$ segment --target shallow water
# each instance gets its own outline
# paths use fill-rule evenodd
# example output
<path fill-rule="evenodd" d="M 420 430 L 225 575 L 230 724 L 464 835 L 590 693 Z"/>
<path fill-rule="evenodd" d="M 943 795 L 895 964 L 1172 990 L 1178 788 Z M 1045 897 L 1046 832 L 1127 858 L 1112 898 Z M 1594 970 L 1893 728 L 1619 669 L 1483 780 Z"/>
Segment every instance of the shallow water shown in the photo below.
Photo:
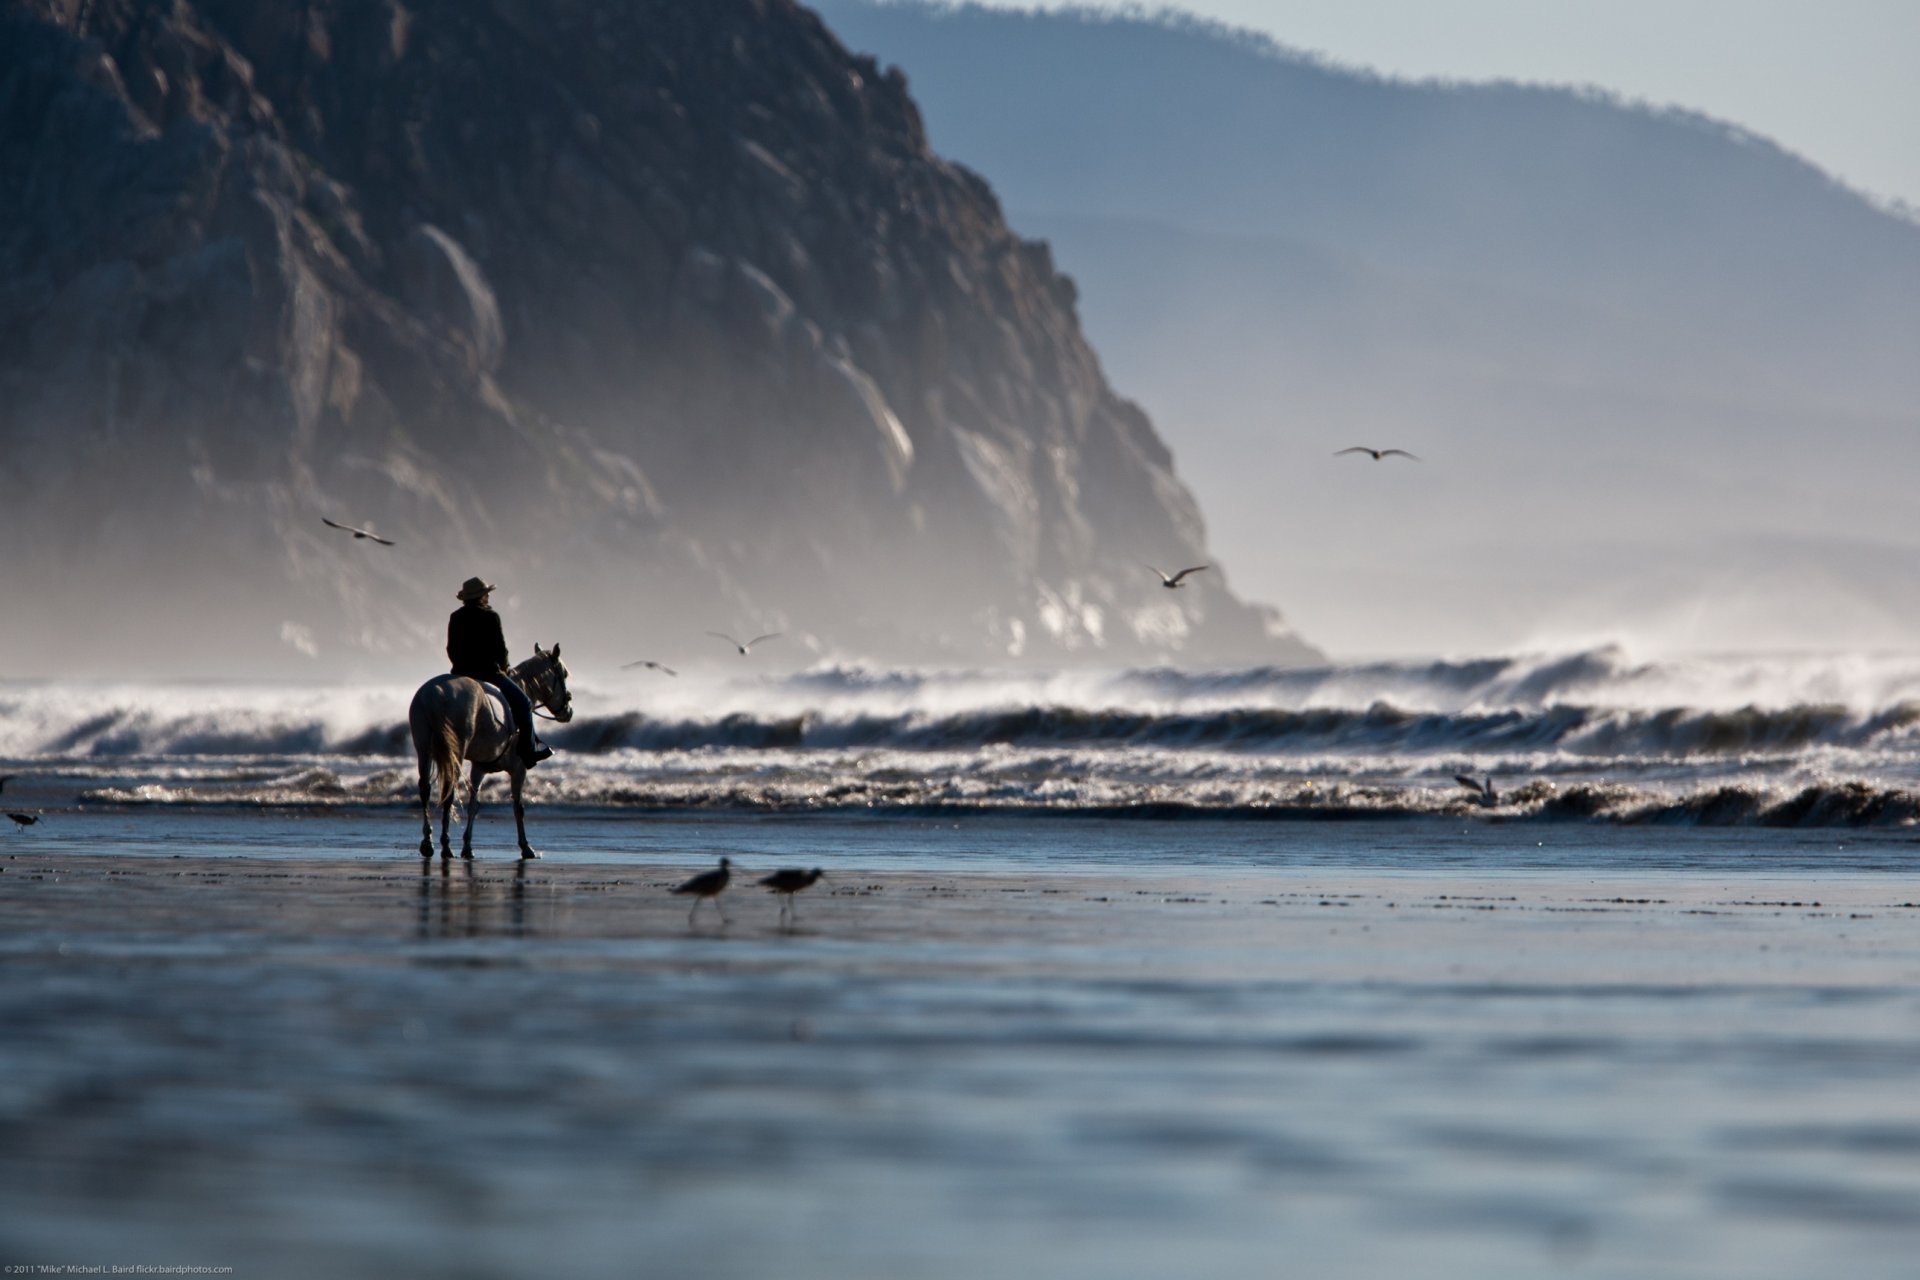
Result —
<path fill-rule="evenodd" d="M 408 821 L 391 811 L 288 815 L 84 810 L 0 840 L 0 1237 L 9 1263 L 233 1265 L 238 1275 L 1111 1276 L 1907 1276 L 1920 1235 L 1920 917 L 1911 843 L 1897 834 L 1620 829 L 1414 819 L 1355 823 L 662 816 L 535 810 L 533 833 L 550 857 L 518 865 L 505 812 L 481 819 L 478 862 L 420 865 Z M 665 887 L 724 853 L 751 871 L 818 863 L 830 874 L 783 930 L 771 899 L 731 891 L 731 924 L 688 916 Z"/>
<path fill-rule="evenodd" d="M 1159 875 L 1276 868 L 1641 871 L 1920 873 L 1920 832 L 1913 829 L 1810 830 L 1510 822 L 1473 813 L 1462 816 L 1349 817 L 1311 822 L 1234 816 L 1169 818 L 1014 814 L 662 813 L 532 804 L 526 826 L 532 844 L 570 862 L 699 866 L 724 856 L 763 866 L 823 863 L 874 870 L 1103 871 Z M 419 816 L 394 809 L 206 809 L 89 806 L 55 812 L 29 832 L 0 836 L 0 854 L 22 850 L 87 853 L 109 846 L 116 855 L 384 859 L 411 866 L 420 837 Z M 479 861 L 512 861 L 518 856 L 509 807 L 491 802 L 481 807 L 472 844 Z M 465 830 L 456 824 L 450 834 L 457 850 Z"/>

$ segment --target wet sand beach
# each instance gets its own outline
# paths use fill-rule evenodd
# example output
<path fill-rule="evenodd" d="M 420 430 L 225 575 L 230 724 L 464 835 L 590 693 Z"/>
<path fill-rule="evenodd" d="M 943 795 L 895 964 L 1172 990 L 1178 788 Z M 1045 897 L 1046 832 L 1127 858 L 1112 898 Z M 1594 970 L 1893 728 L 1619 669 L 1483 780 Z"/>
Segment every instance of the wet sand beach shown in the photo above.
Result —
<path fill-rule="evenodd" d="M 0 861 L 0 1238 L 8 1265 L 232 1265 L 235 1275 L 1108 1276 L 1208 1275 L 1691 1276 L 1909 1275 L 1920 1231 L 1920 895 L 1903 876 L 1291 869 L 1163 874 L 853 870 L 799 895 L 797 926 L 778 928 L 778 902 L 738 880 L 724 899 L 732 924 L 666 894 L 686 865 L 92 856 L 22 847 Z"/>

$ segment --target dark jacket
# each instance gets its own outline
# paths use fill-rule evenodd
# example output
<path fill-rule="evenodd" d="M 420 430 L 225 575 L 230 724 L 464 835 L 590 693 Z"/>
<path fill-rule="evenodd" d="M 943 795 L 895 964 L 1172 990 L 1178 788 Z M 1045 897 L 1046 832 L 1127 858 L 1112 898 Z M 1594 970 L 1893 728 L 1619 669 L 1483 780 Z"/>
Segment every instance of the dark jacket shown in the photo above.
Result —
<path fill-rule="evenodd" d="M 491 681 L 508 667 L 508 652 L 499 615 L 488 607 L 469 603 L 452 613 L 449 618 L 446 650 L 453 674 Z"/>

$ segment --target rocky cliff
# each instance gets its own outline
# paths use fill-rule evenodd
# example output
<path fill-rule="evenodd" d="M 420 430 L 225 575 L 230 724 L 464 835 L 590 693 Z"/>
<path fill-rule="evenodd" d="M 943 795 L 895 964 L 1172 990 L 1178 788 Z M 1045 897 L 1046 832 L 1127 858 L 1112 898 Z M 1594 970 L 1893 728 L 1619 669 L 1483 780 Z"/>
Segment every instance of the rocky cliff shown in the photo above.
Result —
<path fill-rule="evenodd" d="M 433 661 L 454 587 L 471 572 L 499 581 L 515 646 L 556 638 L 597 656 L 694 652 L 707 628 L 788 629 L 818 652 L 913 660 L 1290 660 L 1311 655 L 1269 611 L 1237 600 L 1218 573 L 1169 593 L 1142 566 L 1207 560 L 1201 516 L 1147 418 L 1108 387 L 1047 248 L 1012 233 L 985 181 L 933 155 L 902 77 L 846 52 L 810 12 L 786 0 L 547 0 L 15 0 L 0 23 L 0 353 L 1 583 L 32 608 L 8 609 L 0 633 L 17 671 L 122 666 L 216 670 L 303 654 L 324 664 Z M 373 527 L 399 545 L 386 549 L 323 528 L 320 516 Z"/>

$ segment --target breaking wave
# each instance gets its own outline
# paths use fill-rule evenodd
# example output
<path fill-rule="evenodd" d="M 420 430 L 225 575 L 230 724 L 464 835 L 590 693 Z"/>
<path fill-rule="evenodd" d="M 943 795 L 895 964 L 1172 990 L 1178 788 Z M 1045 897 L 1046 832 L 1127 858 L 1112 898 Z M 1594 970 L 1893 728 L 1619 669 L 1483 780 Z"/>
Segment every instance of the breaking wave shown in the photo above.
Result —
<path fill-rule="evenodd" d="M 1920 702 L 1863 715 L 1837 705 L 1719 712 L 1674 708 L 1638 712 L 1566 705 L 1537 711 L 1417 712 L 1382 702 L 1358 711 L 1329 708 L 1297 711 L 1241 708 L 1204 712 L 1161 713 L 1059 706 L 1010 707 L 953 714 L 729 716 L 718 719 L 661 718 L 637 713 L 588 720 L 545 735 L 555 745 L 575 751 L 683 751 L 710 748 L 961 750 L 997 747 L 1050 748 L 1098 746 L 1169 749 L 1217 749 L 1318 755 L 1332 753 L 1396 754 L 1555 750 L 1591 756 L 1679 757 L 1794 752 L 1813 746 L 1867 748 L 1904 734 L 1920 721 Z"/>
<path fill-rule="evenodd" d="M 1294 756 L 1558 752 L 1577 757 L 1688 758 L 1790 754 L 1816 747 L 1862 750 L 1907 744 L 1920 724 L 1920 701 L 1865 712 L 1837 704 L 1715 710 L 1680 707 L 1642 709 L 1566 704 L 1537 708 L 1421 711 L 1382 701 L 1360 708 L 1221 707 L 1206 709 L 1139 709 L 1052 704 L 877 712 L 835 707 L 712 715 L 628 711 L 545 727 L 545 739 L 567 752 L 590 754 L 728 749 L 957 751 L 994 749 L 1123 748 L 1153 750 L 1221 750 Z M 11 727 L 5 753 L 8 758 L 408 756 L 412 749 L 404 717 L 355 721 L 293 709 L 223 709 L 165 712 L 131 703 L 51 725 L 35 736 Z"/>
<path fill-rule="evenodd" d="M 675 680 L 575 671 L 576 721 L 543 729 L 561 755 L 535 775 L 534 796 L 545 803 L 681 808 L 1055 811 L 1098 814 L 1204 814 L 1311 818 L 1482 813 L 1508 820 L 1592 820 L 1703 825 L 1885 826 L 1915 823 L 1920 777 L 1920 656 L 1823 655 L 1640 662 L 1611 646 L 1572 654 L 1285 669 L 1014 672 L 827 666 L 775 678 L 691 674 Z M 410 687 L 0 685 L 0 763 L 70 778 L 88 803 L 314 805 L 411 803 L 416 783 L 405 713 Z M 1458 772 L 1498 779 L 1499 803 L 1488 807 L 1453 781 Z"/>

